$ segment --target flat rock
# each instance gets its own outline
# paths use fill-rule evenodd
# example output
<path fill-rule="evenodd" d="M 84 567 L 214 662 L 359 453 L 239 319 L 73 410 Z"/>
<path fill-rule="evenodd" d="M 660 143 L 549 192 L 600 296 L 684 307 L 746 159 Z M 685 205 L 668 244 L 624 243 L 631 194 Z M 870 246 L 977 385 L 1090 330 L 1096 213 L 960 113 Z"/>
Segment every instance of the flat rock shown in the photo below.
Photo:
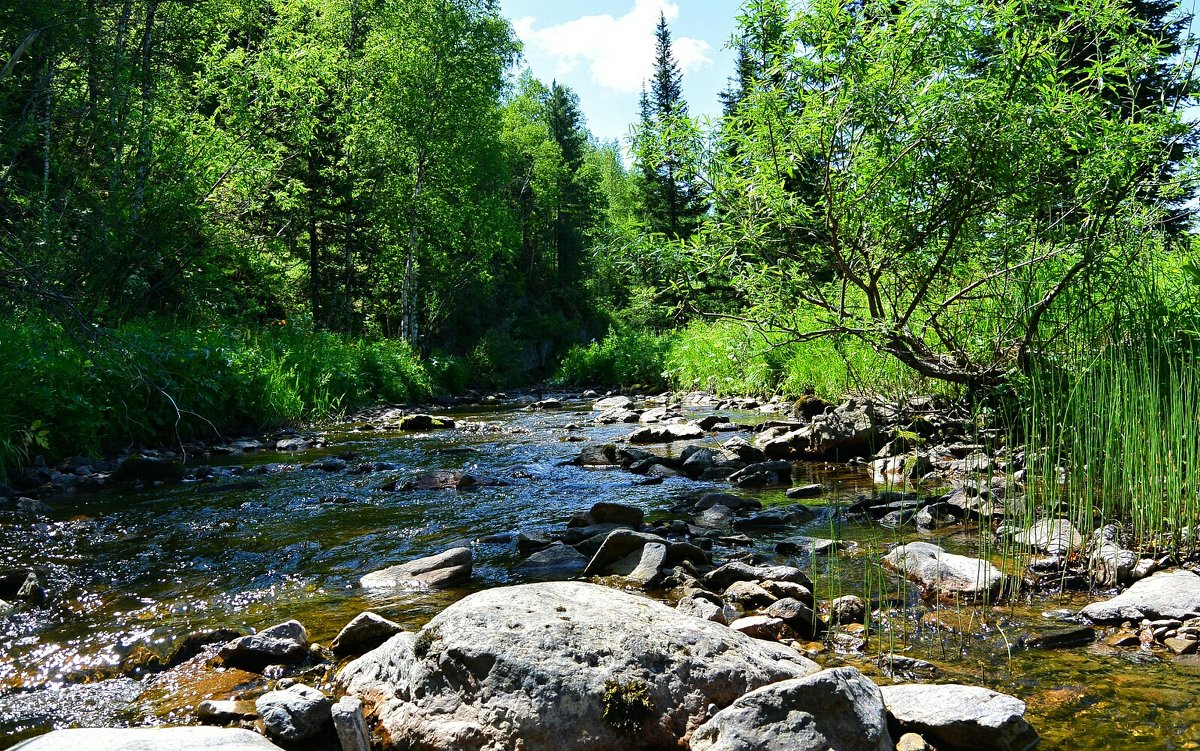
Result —
<path fill-rule="evenodd" d="M 1096 640 L 1097 634 L 1095 627 L 1083 625 L 1076 625 L 1036 632 L 1026 635 L 1024 639 L 1024 646 L 1035 649 L 1050 649 L 1080 646 L 1088 644 Z"/>
<path fill-rule="evenodd" d="M 916 583 L 924 595 L 941 598 L 951 598 L 960 597 L 969 599 L 997 595 L 1004 581 L 1004 574 L 988 561 L 949 553 L 932 543 L 914 542 L 897 547 L 883 557 L 883 563 L 886 567 L 903 574 Z"/>
<path fill-rule="evenodd" d="M 373 589 L 390 589 L 421 590 L 447 588 L 465 583 L 471 578 L 473 558 L 470 548 L 461 547 L 449 550 L 437 555 L 422 558 L 367 574 L 360 581 L 361 587 Z"/>
<path fill-rule="evenodd" d="M 1158 573 L 1135 583 L 1126 591 L 1109 600 L 1090 604 L 1080 611 L 1080 615 L 1095 623 L 1117 623 L 1128 620 L 1186 619 L 1200 614 L 1200 576 L 1188 570 L 1179 569 Z"/>
<path fill-rule="evenodd" d="M 1027 530 L 1014 536 L 1014 541 L 1019 545 L 1052 555 L 1066 555 L 1082 546 L 1084 540 L 1072 523 L 1064 519 L 1043 519 L 1036 522 Z"/>
<path fill-rule="evenodd" d="M 649 425 L 634 432 L 628 438 L 629 443 L 642 444 L 665 443 L 703 438 L 705 433 L 699 426 L 689 423 L 668 423 L 662 424 Z"/>
<path fill-rule="evenodd" d="M 341 656 L 361 654 L 378 646 L 396 634 L 404 630 L 400 625 L 369 611 L 360 614 L 353 619 L 336 635 L 331 644 L 331 648 L 335 655 Z"/>
<path fill-rule="evenodd" d="M 693 729 L 709 718 L 710 707 L 723 708 L 753 689 L 785 679 L 803 677 L 820 669 L 793 650 L 752 639 L 717 623 L 695 618 L 650 599 L 583 582 L 558 582 L 491 589 L 467 596 L 438 615 L 417 635 L 402 634 L 347 666 L 337 677 L 340 685 L 372 707 L 387 749 L 419 748 L 425 751 L 455 751 L 486 748 L 491 751 L 639 751 L 679 747 Z"/>
<path fill-rule="evenodd" d="M 812 590 L 812 581 L 800 569 L 789 566 L 755 566 L 739 561 L 733 561 L 715 569 L 704 576 L 704 582 L 715 590 L 723 591 L 736 581 L 753 581 L 757 582 L 774 581 L 794 582 Z"/>
<path fill-rule="evenodd" d="M 824 486 L 820 484 L 808 484 L 806 485 L 793 487 L 785 491 L 785 496 L 790 499 L 801 499 L 819 497 L 825 490 Z"/>
<path fill-rule="evenodd" d="M 225 666 L 257 671 L 270 664 L 290 664 L 301 661 L 307 656 L 309 643 L 306 629 L 298 621 L 292 620 L 268 628 L 258 633 L 237 638 L 223 645 L 218 652 L 218 657 Z"/>
<path fill-rule="evenodd" d="M 16 745 L 12 750 L 29 751 L 279 751 L 277 747 L 261 735 L 248 730 L 197 726 L 198 727 L 73 729 L 57 730 Z"/>
<path fill-rule="evenodd" d="M 811 555 L 829 555 L 846 549 L 847 545 L 844 541 L 804 536 L 794 536 L 777 542 L 775 548 L 776 552 L 786 555 L 806 554 Z"/>
<path fill-rule="evenodd" d="M 1024 751 L 1034 746 L 1039 740 L 1037 732 L 1024 720 L 1025 703 L 1016 698 L 980 687 L 952 684 L 904 684 L 881 687 L 884 703 L 888 712 L 904 732 L 914 732 L 934 741 L 956 747 L 981 751 Z"/>
<path fill-rule="evenodd" d="M 806 677 L 784 681 L 752 691 L 715 715 L 693 734 L 690 751 L 890 751 L 893 747 L 888 733 L 887 718 L 880 689 L 855 668 L 842 667 L 821 671 Z"/>

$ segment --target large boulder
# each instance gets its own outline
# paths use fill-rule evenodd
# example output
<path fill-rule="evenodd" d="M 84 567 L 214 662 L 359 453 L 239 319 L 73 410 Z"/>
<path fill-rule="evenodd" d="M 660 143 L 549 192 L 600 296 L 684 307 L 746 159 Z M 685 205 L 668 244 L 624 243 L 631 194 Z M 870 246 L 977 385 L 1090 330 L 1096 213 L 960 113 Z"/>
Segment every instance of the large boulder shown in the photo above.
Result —
<path fill-rule="evenodd" d="M 498 588 L 473 594 L 444 610 L 416 635 L 402 634 L 348 665 L 337 677 L 344 690 L 373 706 L 386 748 L 419 748 L 428 751 L 626 751 L 679 747 L 710 715 L 710 707 L 723 708 L 753 689 L 817 672 L 818 666 L 789 649 L 751 639 L 719 624 L 686 615 L 658 602 L 604 587 L 578 582 L 561 582 Z"/>
<path fill-rule="evenodd" d="M 831 412 L 815 417 L 808 430 L 809 452 L 826 455 L 835 455 L 841 458 L 858 455 L 865 456 L 873 453 L 877 435 L 877 418 L 874 405 L 870 400 L 852 399 Z"/>
<path fill-rule="evenodd" d="M 290 664 L 301 661 L 308 655 L 309 647 L 308 636 L 304 626 L 297 621 L 293 620 L 267 628 L 256 634 L 241 637 L 226 643 L 220 648 L 218 655 L 224 666 L 256 671 L 273 664 Z"/>
<path fill-rule="evenodd" d="M 451 549 L 440 554 L 422 558 L 406 563 L 369 573 L 361 578 L 360 583 L 365 589 L 392 589 L 419 590 L 448 588 L 465 583 L 471 578 L 473 557 L 470 548 L 460 547 Z"/>
<path fill-rule="evenodd" d="M 278 751 L 278 747 L 262 736 L 249 730 L 208 727 L 173 727 L 169 728 L 97 728 L 57 730 L 16 745 L 11 751 L 121 751 Z"/>
<path fill-rule="evenodd" d="M 895 548 L 882 559 L 886 567 L 901 573 L 916 583 L 925 596 L 947 599 L 959 598 L 970 599 L 996 596 L 1004 583 L 1004 574 L 988 561 L 949 553 L 932 543 L 912 542 Z"/>
<path fill-rule="evenodd" d="M 1024 718 L 1025 703 L 1016 698 L 980 687 L 952 684 L 905 684 L 881 687 L 883 700 L 888 712 L 903 732 L 914 732 L 934 741 L 951 747 L 981 751 L 1025 751 L 1038 743 L 1038 735 Z"/>
<path fill-rule="evenodd" d="M 892 751 L 893 745 L 888 733 L 887 718 L 880 689 L 855 668 L 842 667 L 822 671 L 806 677 L 784 681 L 758 689 L 740 698 L 699 728 L 691 739 L 691 751 L 841 751 Z"/>
<path fill-rule="evenodd" d="M 1127 620 L 1137 622 L 1143 619 L 1187 619 L 1200 615 L 1200 576 L 1188 570 L 1180 569 L 1158 573 L 1135 583 L 1126 591 L 1108 600 L 1091 604 L 1083 608 L 1080 615 L 1095 623 L 1119 623 Z"/>

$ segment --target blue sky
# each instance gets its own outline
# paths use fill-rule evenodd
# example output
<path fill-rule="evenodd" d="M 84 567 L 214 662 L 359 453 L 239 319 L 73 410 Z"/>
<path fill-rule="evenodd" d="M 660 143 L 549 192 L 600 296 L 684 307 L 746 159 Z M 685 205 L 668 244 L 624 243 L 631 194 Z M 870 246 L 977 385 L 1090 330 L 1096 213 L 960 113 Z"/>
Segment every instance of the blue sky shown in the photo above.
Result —
<path fill-rule="evenodd" d="M 725 48 L 734 30 L 738 2 L 731 0 L 501 0 L 502 11 L 511 20 L 524 45 L 524 58 L 536 77 L 547 83 L 554 79 L 569 86 L 580 96 L 581 108 L 593 133 L 601 139 L 624 139 L 636 115 L 642 82 L 651 75 L 653 67 L 654 28 L 662 11 L 666 16 L 674 38 L 674 50 L 684 72 L 684 92 L 693 115 L 717 117 L 721 113 L 718 97 L 733 70 L 733 54 Z"/>

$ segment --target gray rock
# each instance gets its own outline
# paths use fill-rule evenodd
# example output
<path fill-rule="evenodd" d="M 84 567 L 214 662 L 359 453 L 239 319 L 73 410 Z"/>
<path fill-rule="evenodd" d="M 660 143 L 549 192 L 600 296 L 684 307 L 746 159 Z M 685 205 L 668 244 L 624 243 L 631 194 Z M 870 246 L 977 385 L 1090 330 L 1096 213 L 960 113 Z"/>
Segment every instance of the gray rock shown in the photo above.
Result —
<path fill-rule="evenodd" d="M 710 714 L 710 706 L 723 708 L 754 688 L 816 672 L 818 666 L 789 649 L 751 639 L 718 624 L 692 617 L 649 599 L 582 582 L 560 582 L 491 589 L 470 595 L 439 614 L 418 635 L 400 634 L 377 650 L 351 663 L 338 676 L 341 686 L 370 705 L 392 747 L 444 751 L 487 748 L 491 751 L 640 751 L 675 747 Z"/>
<path fill-rule="evenodd" d="M 613 408 L 601 412 L 595 419 L 596 424 L 610 424 L 637 423 L 641 420 L 638 412 L 624 408 Z"/>
<path fill-rule="evenodd" d="M 619 467 L 621 463 L 618 453 L 617 448 L 614 444 L 584 446 L 575 461 L 578 465 L 586 467 Z"/>
<path fill-rule="evenodd" d="M 228 725 L 243 720 L 257 718 L 257 713 L 254 703 L 249 701 L 221 700 L 206 700 L 197 705 L 195 712 L 196 718 L 201 724 L 216 725 Z"/>
<path fill-rule="evenodd" d="M 352 697 L 343 697 L 331 707 L 331 718 L 341 746 L 342 751 L 371 751 L 370 735 L 364 715 L 361 701 Z"/>
<path fill-rule="evenodd" d="M 854 595 L 846 595 L 837 598 L 830 603 L 830 616 L 833 621 L 840 624 L 863 623 L 866 613 L 866 605 L 862 599 Z"/>
<path fill-rule="evenodd" d="M 793 598 L 783 598 L 771 604 L 764 611 L 766 615 L 780 619 L 795 632 L 808 639 L 812 639 L 827 630 L 828 626 L 812 609 L 808 604 Z"/>
<path fill-rule="evenodd" d="M 317 736 L 331 721 L 331 700 L 320 691 L 304 684 L 295 684 L 285 689 L 266 693 L 256 699 L 255 706 L 262 719 L 266 733 L 270 737 L 288 743 L 295 743 Z"/>
<path fill-rule="evenodd" d="M 404 630 L 400 625 L 371 612 L 363 612 L 350 621 L 335 637 L 330 646 L 335 655 L 341 656 L 361 654 L 378 646 L 396 634 Z"/>
<path fill-rule="evenodd" d="M 1020 545 L 1052 555 L 1066 555 L 1082 546 L 1084 540 L 1072 523 L 1064 519 L 1043 519 L 1036 522 L 1027 530 L 1016 535 L 1013 541 Z"/>
<path fill-rule="evenodd" d="M 811 520 L 815 517 L 815 513 L 809 508 L 798 504 L 793 506 L 777 507 L 748 517 L 735 520 L 733 524 L 735 529 L 781 528 L 802 524 Z"/>
<path fill-rule="evenodd" d="M 685 614 L 705 620 L 724 624 L 728 623 L 723 606 L 705 597 L 692 594 L 681 598 L 677 604 L 676 609 Z"/>
<path fill-rule="evenodd" d="M 1038 743 L 1038 734 L 1024 719 L 1025 703 L 1014 697 L 979 687 L 951 684 L 905 684 L 881 687 L 883 700 L 888 712 L 903 731 L 917 733 L 936 742 L 956 747 L 981 751 L 1024 751 Z"/>
<path fill-rule="evenodd" d="M 786 555 L 806 554 L 811 555 L 829 555 L 847 549 L 847 545 L 844 541 L 804 536 L 795 536 L 780 541 L 775 547 L 776 552 Z"/>
<path fill-rule="evenodd" d="M 565 579 L 581 575 L 587 566 L 589 558 L 570 546 L 563 543 L 555 543 L 549 547 L 534 554 L 514 567 L 513 572 L 522 576 L 542 580 Z"/>
<path fill-rule="evenodd" d="M 779 599 L 754 581 L 735 581 L 722 593 L 722 600 L 740 605 L 744 610 L 751 610 L 765 608 Z"/>
<path fill-rule="evenodd" d="M 751 692 L 716 714 L 693 734 L 690 747 L 694 751 L 892 751 L 883 699 L 878 687 L 851 666 L 817 672 L 807 677 L 783 681 Z"/>
<path fill-rule="evenodd" d="M 754 615 L 735 619 L 729 624 L 730 628 L 752 638 L 771 641 L 778 641 L 783 637 L 785 623 L 780 619 L 765 615 Z"/>
<path fill-rule="evenodd" d="M 819 497 L 825 490 L 824 486 L 820 484 L 807 484 L 807 485 L 792 487 L 785 492 L 785 496 L 790 499 L 801 499 Z"/>
<path fill-rule="evenodd" d="M 394 589 L 417 590 L 448 588 L 465 583 L 471 578 L 473 557 L 470 548 L 461 547 L 449 550 L 437 555 L 422 558 L 365 575 L 360 581 L 361 587 L 373 589 Z"/>
<path fill-rule="evenodd" d="M 609 502 L 600 502 L 593 505 L 588 514 L 594 524 L 617 524 L 637 528 L 641 526 L 645 515 L 642 509 L 624 504 Z"/>
<path fill-rule="evenodd" d="M 790 484 L 792 468 L 791 462 L 779 460 L 750 464 L 730 476 L 729 480 L 736 484 L 743 480 L 761 476 L 766 479 L 764 484 Z"/>
<path fill-rule="evenodd" d="M 699 426 L 689 423 L 669 423 L 665 424 L 650 425 L 637 430 L 628 437 L 629 443 L 638 444 L 667 443 L 684 440 L 690 440 L 704 437 L 705 433 Z"/>
<path fill-rule="evenodd" d="M 583 572 L 584 576 L 593 576 L 617 573 L 612 567 L 636 553 L 639 561 L 641 557 L 641 550 L 646 544 L 657 543 L 666 545 L 666 553 L 663 565 L 672 566 L 686 560 L 700 564 L 706 563 L 707 555 L 699 548 L 688 543 L 670 542 L 660 536 L 623 529 L 616 529 L 607 535 Z M 632 572 L 633 567 L 626 567 L 623 572 Z"/>
<path fill-rule="evenodd" d="M 272 664 L 291 664 L 303 660 L 309 653 L 309 644 L 306 629 L 297 621 L 293 620 L 273 626 L 255 634 L 237 638 L 223 645 L 218 652 L 218 656 L 224 665 L 255 671 Z"/>
<path fill-rule="evenodd" d="M 883 563 L 886 567 L 901 573 L 914 581 L 926 596 L 945 598 L 959 597 L 968 599 L 997 595 L 1004 582 L 1004 576 L 1001 571 L 987 561 L 949 553 L 932 543 L 913 542 L 897 547 L 883 557 Z"/>
<path fill-rule="evenodd" d="M 1152 620 L 1165 619 L 1185 620 L 1200 614 L 1200 576 L 1188 570 L 1179 569 L 1155 574 L 1134 584 L 1127 590 L 1108 600 L 1090 604 L 1080 611 L 1080 615 L 1095 623 L 1119 623 L 1126 620 L 1137 622 L 1144 618 Z"/>
<path fill-rule="evenodd" d="M 837 407 L 833 412 L 814 417 L 809 430 L 810 453 L 814 453 L 839 456 L 868 455 L 873 452 L 877 429 L 877 421 L 874 404 L 869 400 L 853 399 Z"/>
<path fill-rule="evenodd" d="M 692 507 L 694 511 L 703 511 L 716 506 L 723 506 L 735 512 L 742 511 L 756 511 L 762 509 L 762 504 L 757 500 L 727 493 L 708 493 L 701 497 Z"/>
<path fill-rule="evenodd" d="M 753 566 L 737 560 L 723 565 L 703 576 L 705 584 L 715 590 L 722 591 L 735 581 L 784 581 L 799 584 L 811 590 L 812 582 L 800 569 L 789 566 Z"/>
<path fill-rule="evenodd" d="M 593 410 L 601 412 L 613 409 L 627 409 L 631 407 L 634 402 L 627 396 L 617 396 L 609 397 L 597 400 L 593 405 Z"/>
<path fill-rule="evenodd" d="M 15 745 L 11 751 L 110 751 L 278 751 L 278 747 L 262 736 L 249 730 L 208 727 L 171 727 L 167 728 L 77 729 L 58 730 Z"/>

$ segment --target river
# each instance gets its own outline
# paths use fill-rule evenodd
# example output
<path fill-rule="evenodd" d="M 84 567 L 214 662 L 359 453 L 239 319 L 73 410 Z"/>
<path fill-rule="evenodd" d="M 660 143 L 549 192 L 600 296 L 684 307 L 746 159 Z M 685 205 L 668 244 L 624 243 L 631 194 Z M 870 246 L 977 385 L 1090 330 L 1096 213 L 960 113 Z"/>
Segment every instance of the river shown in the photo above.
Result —
<path fill-rule="evenodd" d="M 261 628 L 293 617 L 305 623 L 313 640 L 325 643 L 356 614 L 368 609 L 416 629 L 446 605 L 478 588 L 502 586 L 516 580 L 508 571 L 519 559 L 512 544 L 476 542 L 496 533 L 560 529 L 571 514 L 603 499 L 640 506 L 654 519 L 668 517 L 673 504 L 729 486 L 677 478 L 658 485 L 638 485 L 636 477 L 617 470 L 586 470 L 563 464 L 579 452 L 579 437 L 603 443 L 629 434 L 631 425 L 594 426 L 590 402 L 570 399 L 561 410 L 528 411 L 512 406 L 450 413 L 465 429 L 409 434 L 357 430 L 353 423 L 326 429 L 327 447 L 299 453 L 259 452 L 203 460 L 217 471 L 212 479 L 138 491 L 52 498 L 53 521 L 0 523 L 0 568 L 33 567 L 46 571 L 48 603 L 23 607 L 0 622 L 0 748 L 55 727 L 178 722 L 181 710 L 145 693 L 141 681 L 116 675 L 122 660 L 140 647 L 164 653 L 177 638 L 198 629 L 224 626 Z M 866 472 L 841 466 L 798 464 L 795 482 L 821 482 L 829 491 L 812 503 L 817 519 L 787 532 L 855 541 L 859 551 L 830 557 L 778 559 L 810 570 L 819 600 L 850 593 L 871 598 L 884 615 L 868 639 L 867 655 L 890 651 L 936 663 L 939 681 L 981 684 L 1024 698 L 1044 749 L 1200 749 L 1200 703 L 1192 700 L 1200 669 L 1176 663 L 1160 652 L 1092 646 L 1049 651 L 1023 650 L 1020 634 L 1061 624 L 1049 612 L 1085 605 L 1086 595 L 1027 596 L 988 607 L 929 613 L 909 585 L 881 572 L 875 561 L 890 542 L 921 538 L 967 554 L 978 551 L 978 531 L 958 526 L 931 533 L 888 529 L 840 514 L 838 507 L 874 488 Z M 473 546 L 476 563 L 472 587 L 437 593 L 382 595 L 357 588 L 357 578 L 370 571 L 464 543 Z M 379 487 L 389 480 L 440 469 L 466 469 L 510 484 L 463 491 L 385 491 Z M 339 455 L 350 463 L 391 462 L 396 470 L 361 473 L 300 468 L 301 464 Z M 880 675 L 865 656 L 843 653 L 833 643 L 813 658 L 824 665 L 853 664 Z M 780 533 L 754 536 L 754 549 L 770 557 Z M 782 490 L 743 491 L 768 505 L 784 502 Z M 724 412 L 744 424 L 764 419 L 760 413 Z M 260 486 L 222 491 L 222 486 L 249 481 Z M 717 558 L 742 550 L 716 548 Z M 244 468 L 237 477 L 224 475 L 235 465 Z"/>

